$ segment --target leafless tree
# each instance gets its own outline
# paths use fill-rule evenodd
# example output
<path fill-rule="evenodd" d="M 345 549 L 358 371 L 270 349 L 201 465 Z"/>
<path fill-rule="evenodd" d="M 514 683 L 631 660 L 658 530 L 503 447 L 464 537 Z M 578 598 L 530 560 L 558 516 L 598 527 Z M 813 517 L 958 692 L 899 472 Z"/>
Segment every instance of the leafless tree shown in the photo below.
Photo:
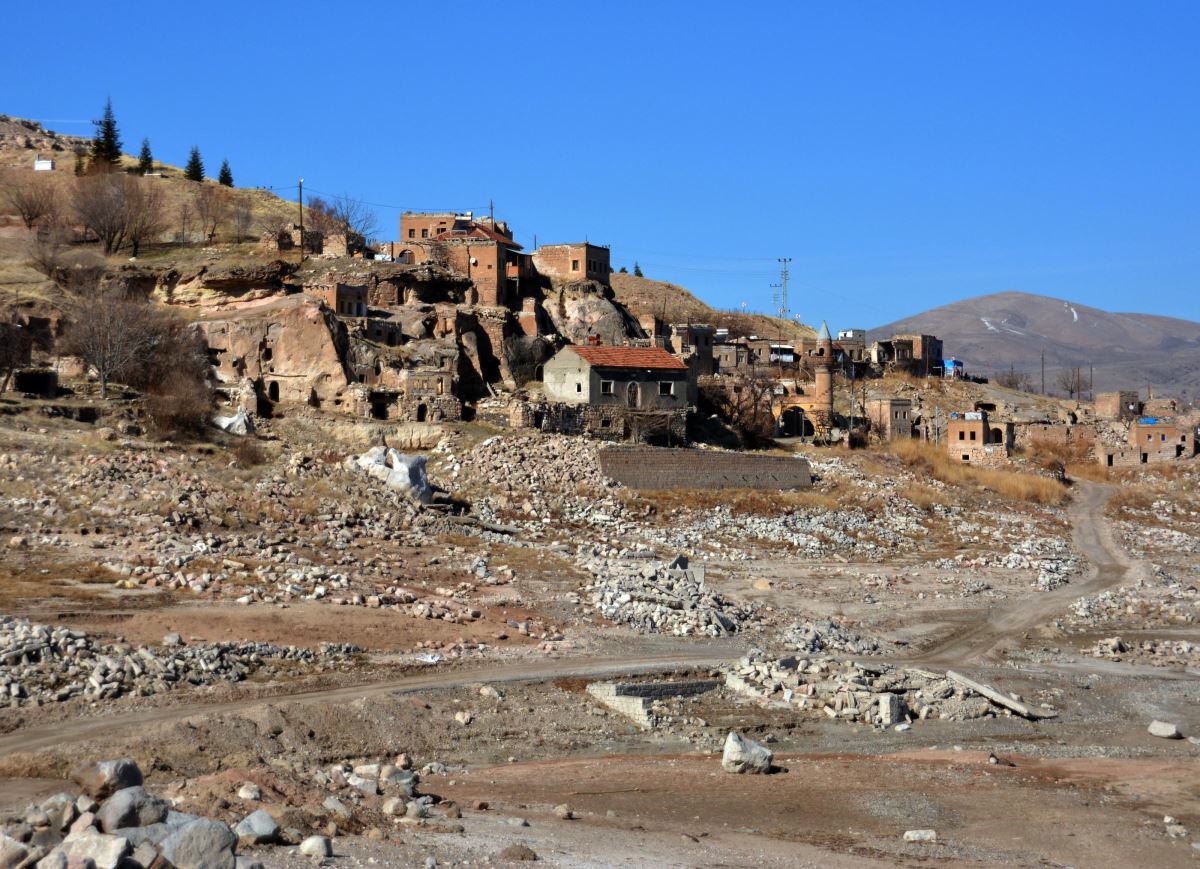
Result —
<path fill-rule="evenodd" d="M 61 352 L 79 357 L 87 366 L 95 370 L 99 379 L 102 397 L 106 397 L 109 382 L 135 372 L 140 364 L 153 355 L 170 333 L 169 325 L 163 316 L 147 301 L 130 296 L 119 290 L 104 290 L 91 293 L 82 293 L 71 295 L 63 306 L 67 322 L 60 348 Z"/>
<path fill-rule="evenodd" d="M 1017 371 L 1014 366 L 1010 366 L 1010 370 L 996 375 L 991 379 L 999 386 L 1026 392 L 1031 392 L 1033 388 L 1033 380 L 1031 375 L 1027 372 L 1021 371 Z"/>
<path fill-rule="evenodd" d="M 193 206 L 200 225 L 201 232 L 206 240 L 210 242 L 215 239 L 219 226 L 225 218 L 228 207 L 228 190 L 218 185 L 205 183 L 199 186 L 193 197 Z"/>
<path fill-rule="evenodd" d="M 75 211 L 81 223 L 98 238 L 106 255 L 119 250 L 125 240 L 128 230 L 127 182 L 131 180 L 128 176 L 111 173 L 84 176 L 76 180 L 73 202 Z"/>
<path fill-rule="evenodd" d="M 127 211 L 127 237 L 132 249 L 132 256 L 137 257 L 142 243 L 160 236 L 166 228 L 166 217 L 162 187 L 157 181 L 127 177 L 126 207 Z"/>
<path fill-rule="evenodd" d="M 0 199 L 6 203 L 17 213 L 27 229 L 32 230 L 35 225 L 43 225 L 53 221 L 58 209 L 58 192 L 54 182 L 43 173 L 28 174 L 17 170 L 9 170 L 0 177 Z"/>
<path fill-rule="evenodd" d="M 0 393 L 6 392 L 14 371 L 28 363 L 32 342 L 28 328 L 15 320 L 0 323 Z"/>
<path fill-rule="evenodd" d="M 309 197 L 307 204 L 306 229 L 323 233 L 332 233 L 338 231 L 339 226 L 335 217 L 334 206 L 319 197 Z"/>
<path fill-rule="evenodd" d="M 1061 369 L 1056 378 L 1056 384 L 1058 388 L 1067 393 L 1070 398 L 1080 395 L 1085 389 L 1080 366 Z"/>
<path fill-rule="evenodd" d="M 353 199 L 347 193 L 334 198 L 332 205 L 332 215 L 337 231 L 346 234 L 348 244 L 352 239 L 357 246 L 363 245 L 378 233 L 378 218 L 374 211 L 364 203 Z"/>
<path fill-rule="evenodd" d="M 180 229 L 177 235 L 177 240 L 182 243 L 187 243 L 189 239 L 189 233 L 192 216 L 192 207 L 189 202 L 185 201 L 180 204 L 179 211 Z"/>
<path fill-rule="evenodd" d="M 775 381 L 766 371 L 752 370 L 725 377 L 712 379 L 701 386 L 703 401 L 711 407 L 736 430 L 744 443 L 751 444 L 770 440 L 774 436 L 776 425 L 773 410 Z"/>
<path fill-rule="evenodd" d="M 238 242 L 245 239 L 249 232 L 253 221 L 253 212 L 250 200 L 244 196 L 238 196 L 233 200 L 232 217 Z"/>

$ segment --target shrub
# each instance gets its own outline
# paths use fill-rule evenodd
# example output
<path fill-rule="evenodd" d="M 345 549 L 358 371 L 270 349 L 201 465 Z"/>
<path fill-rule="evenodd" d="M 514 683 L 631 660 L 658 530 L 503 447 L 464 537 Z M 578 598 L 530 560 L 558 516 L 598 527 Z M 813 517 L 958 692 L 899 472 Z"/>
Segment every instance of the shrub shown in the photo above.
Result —
<path fill-rule="evenodd" d="M 207 429 L 212 411 L 212 394 L 207 384 L 183 371 L 172 371 L 146 396 L 145 409 L 149 431 L 157 437 L 188 438 L 200 435 Z"/>
<path fill-rule="evenodd" d="M 893 441 L 889 448 L 906 466 L 948 484 L 965 487 L 975 485 L 1009 499 L 1056 506 L 1069 498 L 1068 492 L 1062 485 L 1053 480 L 1036 475 L 1012 470 L 973 467 L 956 461 L 943 449 L 933 444 L 915 439 Z"/>
<path fill-rule="evenodd" d="M 231 450 L 235 460 L 240 467 L 247 468 L 262 465 L 266 460 L 266 456 L 255 438 L 248 436 L 237 438 Z"/>

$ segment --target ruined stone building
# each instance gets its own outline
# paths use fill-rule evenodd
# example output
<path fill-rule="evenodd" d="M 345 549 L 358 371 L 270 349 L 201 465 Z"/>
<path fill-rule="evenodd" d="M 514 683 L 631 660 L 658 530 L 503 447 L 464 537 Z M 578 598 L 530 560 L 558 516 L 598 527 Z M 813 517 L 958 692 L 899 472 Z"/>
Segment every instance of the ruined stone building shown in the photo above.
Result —
<path fill-rule="evenodd" d="M 610 248 L 603 246 L 585 242 L 577 243 L 542 245 L 532 253 L 533 266 L 540 275 L 561 281 L 595 281 L 605 285 L 609 285 L 611 273 Z"/>
<path fill-rule="evenodd" d="M 1128 444 L 1120 447 L 1096 445 L 1096 457 L 1100 464 L 1109 467 L 1129 467 L 1175 461 L 1192 457 L 1197 453 L 1194 427 L 1174 418 L 1143 417 L 1129 423 Z"/>
<path fill-rule="evenodd" d="M 873 398 L 866 403 L 866 412 L 872 431 L 882 440 L 891 440 L 912 438 L 914 433 L 915 414 L 912 400 L 904 398 Z"/>
<path fill-rule="evenodd" d="M 932 335 L 895 335 L 888 339 L 876 341 L 870 349 L 869 354 L 872 363 L 883 370 L 896 369 L 905 370 L 920 376 L 942 376 L 944 368 L 942 340 Z"/>
<path fill-rule="evenodd" d="M 829 438 L 836 424 L 834 409 L 833 371 L 835 364 L 834 345 L 827 325 L 823 320 L 813 346 L 807 350 L 803 361 L 805 368 L 812 371 L 813 380 L 809 383 L 790 381 L 791 385 L 779 384 L 772 405 L 772 412 L 776 419 L 779 431 L 786 436 Z"/>
<path fill-rule="evenodd" d="M 975 411 L 964 413 L 952 413 L 946 427 L 944 444 L 949 455 L 961 462 L 977 465 L 1002 466 L 1008 464 L 1012 440 L 1011 425 L 990 420 L 987 411 Z"/>

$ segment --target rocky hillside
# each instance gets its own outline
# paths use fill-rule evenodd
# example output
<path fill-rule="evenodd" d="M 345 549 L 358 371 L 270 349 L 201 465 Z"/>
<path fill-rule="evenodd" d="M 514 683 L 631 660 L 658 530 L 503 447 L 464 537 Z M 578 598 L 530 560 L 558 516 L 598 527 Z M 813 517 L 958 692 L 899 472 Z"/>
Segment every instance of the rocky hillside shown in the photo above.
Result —
<path fill-rule="evenodd" d="M 816 333 L 812 327 L 762 314 L 745 314 L 714 309 L 684 288 L 673 284 L 621 273 L 612 274 L 611 282 L 617 300 L 631 311 L 635 317 L 654 315 L 674 323 L 690 321 L 728 328 L 735 335 L 759 335 L 793 340 L 800 337 L 812 337 Z"/>
<path fill-rule="evenodd" d="M 1014 292 L 1007 292 L 972 298 L 934 309 L 869 331 L 870 341 L 896 333 L 932 333 L 944 338 L 946 355 L 965 360 L 969 370 L 979 373 L 993 373 L 1014 367 L 1040 378 L 1040 356 L 1045 351 L 1048 388 L 1052 388 L 1058 371 L 1069 366 L 1094 367 L 1096 390 L 1150 386 L 1175 392 L 1200 386 L 1200 323 L 1185 320 L 1135 313 L 1114 313 L 1060 299 Z"/>

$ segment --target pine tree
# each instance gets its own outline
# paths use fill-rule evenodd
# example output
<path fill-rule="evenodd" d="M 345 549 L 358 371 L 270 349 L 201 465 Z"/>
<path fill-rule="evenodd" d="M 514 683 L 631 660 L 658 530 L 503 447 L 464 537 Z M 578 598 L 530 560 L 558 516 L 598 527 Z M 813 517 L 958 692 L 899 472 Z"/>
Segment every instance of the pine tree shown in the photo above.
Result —
<path fill-rule="evenodd" d="M 233 187 L 234 183 L 232 173 L 227 159 L 225 159 L 222 164 L 219 171 L 218 180 L 218 184 L 228 187 Z"/>
<path fill-rule="evenodd" d="M 644 277 L 642 270 L 641 271 L 640 266 L 635 260 L 634 270 L 633 274 L 637 277 Z"/>
<path fill-rule="evenodd" d="M 137 170 L 138 174 L 145 175 L 153 170 L 153 158 L 148 138 L 144 138 L 139 156 Z"/>
<path fill-rule="evenodd" d="M 184 177 L 188 180 L 198 182 L 204 181 L 204 166 L 198 146 L 193 146 L 184 173 Z"/>
<path fill-rule="evenodd" d="M 112 107 L 111 98 L 106 103 L 103 119 L 93 122 L 96 129 L 91 148 L 92 163 L 96 166 L 107 164 L 114 166 L 119 164 L 121 160 L 121 150 L 122 144 Z"/>
<path fill-rule="evenodd" d="M 619 273 L 624 274 L 628 274 L 628 270 L 625 266 L 621 266 L 619 270 Z"/>

